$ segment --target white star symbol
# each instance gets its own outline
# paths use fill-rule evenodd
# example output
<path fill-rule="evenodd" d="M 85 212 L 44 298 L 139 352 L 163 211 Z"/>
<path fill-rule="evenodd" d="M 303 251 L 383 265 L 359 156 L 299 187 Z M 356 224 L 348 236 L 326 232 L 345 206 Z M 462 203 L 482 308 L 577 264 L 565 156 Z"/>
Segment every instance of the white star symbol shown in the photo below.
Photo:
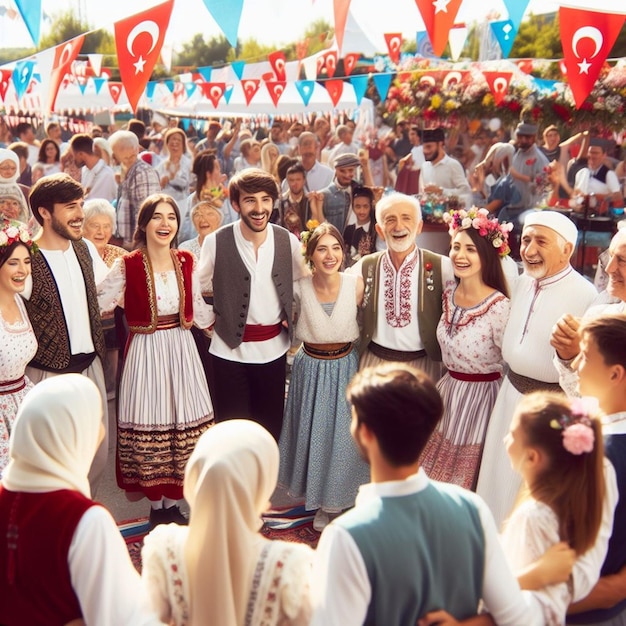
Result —
<path fill-rule="evenodd" d="M 588 62 L 586 58 L 583 58 L 581 62 L 579 64 L 578 62 L 579 70 L 579 74 L 588 74 L 588 71 L 592 64 Z"/>
<path fill-rule="evenodd" d="M 451 0 L 435 0 L 433 1 L 433 5 L 435 8 L 435 14 L 439 12 L 446 12 L 447 14 L 447 6 Z"/>
<path fill-rule="evenodd" d="M 136 70 L 135 75 L 139 74 L 139 73 L 144 71 L 144 66 L 146 62 L 140 54 L 140 56 L 137 62 L 133 64 L 135 66 Z"/>

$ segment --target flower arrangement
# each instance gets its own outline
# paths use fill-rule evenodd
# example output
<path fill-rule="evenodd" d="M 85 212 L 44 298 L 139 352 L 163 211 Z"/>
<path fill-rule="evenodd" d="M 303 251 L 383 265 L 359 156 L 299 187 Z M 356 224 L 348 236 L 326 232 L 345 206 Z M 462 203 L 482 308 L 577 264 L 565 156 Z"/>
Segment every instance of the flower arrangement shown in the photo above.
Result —
<path fill-rule="evenodd" d="M 508 244 L 509 233 L 513 228 L 513 224 L 505 222 L 501 223 L 495 218 L 489 218 L 489 214 L 488 209 L 472 207 L 469 209 L 459 209 L 446 212 L 443 216 L 443 221 L 449 225 L 449 232 L 450 236 L 454 236 L 459 229 L 464 230 L 469 228 L 473 228 L 477 230 L 480 236 L 485 237 L 497 249 L 499 256 L 504 257 L 510 253 L 510 248 Z"/>
<path fill-rule="evenodd" d="M 577 455 L 591 452 L 593 449 L 595 437 L 590 418 L 590 414 L 596 411 L 598 404 L 596 398 L 575 398 L 571 403 L 571 415 L 562 415 L 561 418 L 551 420 L 550 425 L 552 429 L 562 430 L 563 445 L 566 450 L 572 454 Z"/>
<path fill-rule="evenodd" d="M 300 239 L 302 246 L 302 255 L 306 257 L 306 251 L 308 242 L 311 235 L 314 231 L 320 224 L 317 220 L 311 219 L 306 222 L 306 229 L 300 233 Z"/>
<path fill-rule="evenodd" d="M 19 241 L 28 247 L 32 254 L 38 252 L 38 247 L 33 239 L 32 234 L 26 225 L 21 222 L 13 220 L 5 220 L 0 227 L 0 248 L 8 247 Z"/>

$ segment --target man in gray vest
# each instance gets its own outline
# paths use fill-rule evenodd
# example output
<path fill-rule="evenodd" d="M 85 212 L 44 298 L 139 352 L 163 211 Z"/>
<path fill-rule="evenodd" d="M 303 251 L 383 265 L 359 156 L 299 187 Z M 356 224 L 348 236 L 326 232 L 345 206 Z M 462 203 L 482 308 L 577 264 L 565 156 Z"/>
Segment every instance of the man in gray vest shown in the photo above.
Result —
<path fill-rule="evenodd" d="M 441 354 L 436 335 L 436 328 L 442 313 L 442 290 L 446 282 L 454 280 L 452 265 L 448 258 L 417 247 L 416 238 L 421 231 L 423 224 L 419 202 L 413 197 L 398 193 L 394 193 L 382 198 L 376 205 L 376 232 L 386 242 L 387 250 L 365 256 L 348 271 L 362 274 L 365 284 L 363 304 L 363 323 L 360 343 L 361 367 L 377 364 L 382 361 L 397 361 L 406 362 L 425 371 L 436 381 L 441 375 Z"/>
<path fill-rule="evenodd" d="M 229 185 L 229 201 L 241 218 L 206 237 L 203 243 L 199 267 L 200 283 L 204 291 L 213 291 L 215 320 L 214 333 L 210 349 L 214 372 L 213 399 L 216 421 L 235 418 L 250 418 L 262 424 L 277 440 L 281 432 L 285 394 L 286 353 L 290 344 L 292 316 L 293 282 L 307 273 L 298 239 L 286 230 L 268 222 L 279 192 L 273 177 L 262 170 L 249 168 L 234 176 Z"/>
<path fill-rule="evenodd" d="M 499 626 L 511 626 L 543 624 L 543 614 L 539 604 L 529 592 L 521 592 L 517 581 L 507 565 L 490 512 L 478 496 L 455 485 L 431 482 L 419 464 L 420 454 L 442 415 L 443 403 L 433 383 L 423 372 L 403 364 L 387 363 L 358 372 L 348 388 L 348 398 L 352 405 L 352 436 L 364 459 L 370 464 L 372 482 L 360 487 L 354 508 L 336 519 L 323 531 L 316 551 L 311 579 L 313 612 L 312 626 L 357 626 L 375 624 L 413 625 L 428 614 L 427 623 L 448 622 L 440 612 L 445 611 L 459 621 L 475 616 L 481 598 Z"/>

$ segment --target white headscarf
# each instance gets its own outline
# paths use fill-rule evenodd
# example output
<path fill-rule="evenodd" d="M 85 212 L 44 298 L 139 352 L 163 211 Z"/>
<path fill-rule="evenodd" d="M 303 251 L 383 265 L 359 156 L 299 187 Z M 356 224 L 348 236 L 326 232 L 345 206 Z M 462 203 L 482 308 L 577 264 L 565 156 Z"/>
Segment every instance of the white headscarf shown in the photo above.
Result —
<path fill-rule="evenodd" d="M 63 489 L 77 490 L 89 499 L 91 495 L 87 475 L 99 444 L 102 412 L 100 394 L 95 384 L 85 376 L 78 374 L 64 374 L 44 380 L 36 385 L 25 397 L 18 411 L 9 443 L 10 461 L 3 474 L 2 485 L 10 491 L 39 493 Z"/>
<path fill-rule="evenodd" d="M 251 582 L 265 540 L 258 532 L 262 524 L 261 514 L 266 508 L 277 482 L 279 459 L 278 447 L 272 436 L 259 424 L 246 420 L 230 420 L 216 425 L 202 435 L 186 467 L 184 493 L 191 511 L 188 535 L 184 555 L 189 582 L 190 626 L 217 624 L 221 626 L 240 626 L 244 623 Z"/>
<path fill-rule="evenodd" d="M 0 148 L 0 163 L 4 162 L 5 160 L 9 160 L 15 164 L 16 168 L 16 172 L 13 176 L 9 177 L 3 176 L 0 175 L 0 184 L 16 183 L 20 174 L 20 165 L 19 158 L 16 153 L 12 150 Z"/>
<path fill-rule="evenodd" d="M 7 177 L 0 175 L 0 194 L 2 197 L 11 196 L 18 200 L 21 206 L 20 213 L 15 219 L 24 223 L 28 223 L 31 215 L 25 196 L 17 183 L 17 180 L 20 174 L 20 167 L 19 158 L 16 153 L 11 150 L 5 149 L 0 149 L 0 164 L 4 161 L 9 160 L 16 165 L 16 172 L 13 176 Z"/>

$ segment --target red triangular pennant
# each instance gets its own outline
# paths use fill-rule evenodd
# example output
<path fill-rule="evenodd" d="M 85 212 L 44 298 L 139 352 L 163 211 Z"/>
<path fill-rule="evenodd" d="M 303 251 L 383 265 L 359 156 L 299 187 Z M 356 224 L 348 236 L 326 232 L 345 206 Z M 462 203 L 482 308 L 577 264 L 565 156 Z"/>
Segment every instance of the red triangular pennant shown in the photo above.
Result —
<path fill-rule="evenodd" d="M 565 7 L 559 7 L 559 14 L 560 32 L 568 80 L 577 108 L 581 106 L 593 88 L 600 73 L 601 69 L 623 26 L 626 15 L 610 14 L 581 9 Z"/>
<path fill-rule="evenodd" d="M 327 80 L 324 85 L 329 95 L 334 106 L 336 107 L 338 103 L 341 98 L 343 91 L 344 81 L 340 79 L 336 79 L 334 80 Z"/>
<path fill-rule="evenodd" d="M 384 36 L 387 45 L 389 56 L 392 62 L 397 65 L 399 63 L 400 59 L 402 40 L 402 33 L 385 33 Z"/>
<path fill-rule="evenodd" d="M 336 70 L 338 57 L 336 51 L 327 51 L 318 57 L 317 62 L 317 71 L 318 75 L 322 73 L 323 70 L 326 70 L 326 74 L 328 78 L 332 78 L 334 75 Z"/>
<path fill-rule="evenodd" d="M 260 86 L 260 80 L 256 79 L 246 79 L 241 81 L 241 85 L 243 90 L 246 102 L 246 105 L 250 105 L 251 100 L 256 94 Z"/>
<path fill-rule="evenodd" d="M 214 107 L 217 108 L 220 100 L 223 96 L 226 88 L 226 83 L 210 82 L 205 82 L 201 84 L 202 93 L 205 97 L 210 100 Z"/>
<path fill-rule="evenodd" d="M 351 53 L 346 55 L 343 59 L 344 65 L 344 73 L 347 77 L 351 74 L 357 63 L 361 55 L 357 53 Z"/>
<path fill-rule="evenodd" d="M 137 110 L 137 105 L 151 76 L 154 67 L 159 57 L 174 4 L 174 0 L 169 0 L 164 3 L 115 23 L 114 28 L 117 53 L 121 78 L 127 94 L 129 102 L 133 110 Z"/>
<path fill-rule="evenodd" d="M 448 41 L 449 32 L 453 25 L 460 7 L 462 0 L 416 0 L 417 6 L 421 14 L 435 55 L 440 57 L 443 53 Z"/>
<path fill-rule="evenodd" d="M 108 82 L 108 86 L 110 94 L 113 99 L 114 103 L 117 104 L 121 95 L 122 91 L 123 84 L 120 82 Z"/>
<path fill-rule="evenodd" d="M 494 97 L 495 104 L 498 105 L 502 102 L 507 93 L 512 75 L 512 72 L 483 71 L 484 76 Z"/>
<path fill-rule="evenodd" d="M 280 99 L 284 91 L 286 84 L 284 81 L 266 81 L 265 84 L 267 88 L 275 107 L 277 107 Z"/>
<path fill-rule="evenodd" d="M 83 44 L 85 36 L 81 35 L 55 47 L 54 58 L 49 86 L 49 106 L 50 110 L 54 110 L 57 94 L 65 75 L 69 73 L 73 62 L 78 55 Z"/>
<path fill-rule="evenodd" d="M 469 70 L 453 70 L 446 72 L 441 71 L 442 78 L 441 83 L 443 88 L 447 88 L 451 87 L 455 85 L 459 85 L 465 82 L 469 74 Z"/>
<path fill-rule="evenodd" d="M 338 49 L 341 51 L 347 20 L 350 4 L 350 0 L 334 0 L 333 4 L 334 8 L 335 34 L 335 38 L 337 42 Z"/>
<path fill-rule="evenodd" d="M 280 51 L 274 51 L 268 55 L 268 61 L 269 61 L 274 73 L 275 81 L 282 82 L 286 81 L 286 75 L 285 66 L 286 58 L 284 52 Z"/>
<path fill-rule="evenodd" d="M 7 69 L 0 69 L 0 98 L 4 101 L 11 79 L 12 71 Z"/>

